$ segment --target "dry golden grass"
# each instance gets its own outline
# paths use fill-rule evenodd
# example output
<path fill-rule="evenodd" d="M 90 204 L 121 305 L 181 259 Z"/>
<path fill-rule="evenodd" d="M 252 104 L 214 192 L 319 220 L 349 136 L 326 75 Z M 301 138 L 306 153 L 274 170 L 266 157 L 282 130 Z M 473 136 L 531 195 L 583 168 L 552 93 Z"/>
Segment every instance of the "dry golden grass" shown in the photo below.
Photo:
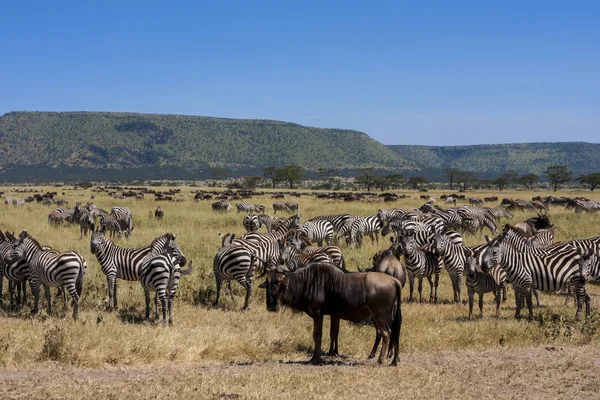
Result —
<path fill-rule="evenodd" d="M 208 202 L 194 202 L 189 188 L 184 188 L 181 203 L 160 203 L 166 214 L 162 222 L 148 216 L 159 204 L 151 200 L 115 200 L 104 194 L 97 195 L 95 203 L 106 210 L 115 205 L 125 205 L 133 209 L 135 229 L 130 240 L 116 240 L 122 246 L 142 246 L 165 232 L 179 233 L 178 240 L 188 259 L 195 260 L 192 276 L 183 276 L 174 306 L 174 327 L 164 328 L 159 324 L 143 321 L 143 293 L 138 282 L 118 282 L 120 312 L 105 313 L 106 281 L 94 256 L 90 253 L 89 238 L 81 240 L 76 226 L 50 227 L 45 220 L 52 209 L 34 203 L 18 209 L 11 205 L 3 210 L 0 229 L 18 232 L 25 229 L 40 242 L 61 250 L 77 250 L 88 262 L 79 321 L 74 322 L 61 303 L 47 316 L 43 299 L 39 316 L 29 317 L 30 305 L 18 312 L 2 311 L 0 322 L 0 393 L 14 398 L 22 390 L 26 397 L 121 397 L 126 393 L 139 399 L 170 391 L 182 396 L 218 398 L 265 397 L 269 392 L 279 397 L 362 397 L 383 396 L 492 398 L 498 389 L 503 397 L 563 397 L 578 393 L 591 398 L 598 389 L 597 364 L 600 317 L 596 312 L 589 321 L 573 322 L 574 305 L 564 307 L 564 297 L 541 294 L 542 308 L 534 310 L 539 322 L 514 321 L 514 300 L 511 290 L 500 319 L 493 318 L 492 295 L 486 297 L 483 319 L 467 321 L 467 305 L 451 303 L 452 291 L 447 273 L 442 273 L 438 305 L 403 303 L 404 319 L 401 337 L 401 368 L 373 368 L 374 363 L 366 359 L 374 338 L 373 327 L 342 322 L 339 350 L 346 356 L 332 361 L 333 365 L 313 368 L 302 364 L 312 353 L 312 321 L 305 315 L 288 312 L 267 314 L 261 289 L 254 289 L 250 312 L 241 312 L 243 289 L 234 282 L 235 303 L 223 292 L 221 309 L 209 308 L 216 294 L 211 262 L 220 242 L 217 232 L 243 233 L 242 213 L 214 214 Z M 411 198 L 393 203 L 373 202 L 349 203 L 317 200 L 308 196 L 298 199 L 303 221 L 317 215 L 333 213 L 374 214 L 380 208 L 421 206 L 417 192 Z M 600 216 L 574 213 L 557 207 L 551 210 L 552 221 L 558 226 L 557 241 L 599 235 Z M 366 238 L 364 248 L 345 251 L 349 269 L 367 265 L 373 253 L 388 244 L 387 238 L 375 245 Z M 65 190 L 64 197 L 72 203 L 89 201 L 90 190 Z M 526 198 L 550 193 L 502 192 L 501 197 Z M 593 307 L 597 306 L 600 287 L 589 284 Z M 266 205 L 269 213 L 273 200 L 267 196 L 251 200 Z M 594 192 L 570 192 L 557 195 L 584 195 L 599 199 Z M 467 244 L 483 243 L 483 236 L 465 238 Z M 516 213 L 514 221 L 522 221 L 535 213 Z M 5 198 L 24 198 L 22 194 L 6 193 Z M 430 290 L 425 283 L 424 294 L 427 299 Z M 478 192 L 478 197 L 496 193 Z M 468 298 L 463 284 L 463 301 Z"/>

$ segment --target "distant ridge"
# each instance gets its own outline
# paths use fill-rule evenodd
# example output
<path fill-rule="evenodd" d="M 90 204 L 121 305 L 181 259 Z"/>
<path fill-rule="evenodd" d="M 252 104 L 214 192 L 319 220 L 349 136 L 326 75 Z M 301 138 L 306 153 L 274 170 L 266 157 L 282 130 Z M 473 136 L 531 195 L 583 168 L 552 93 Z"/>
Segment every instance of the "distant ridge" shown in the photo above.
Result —
<path fill-rule="evenodd" d="M 577 174 L 600 171 L 600 145 L 585 143 L 545 143 L 461 146 L 385 146 L 364 133 L 352 130 L 312 128 L 289 122 L 177 115 L 100 112 L 10 112 L 0 117 L 0 181 L 65 180 L 200 179 L 209 178 L 211 167 L 228 169 L 231 176 L 261 175 L 265 166 L 299 165 L 314 174 L 321 168 L 338 170 L 345 175 L 355 174 L 358 169 L 371 167 L 382 173 L 401 173 L 407 175 L 423 175 L 435 179 L 441 177 L 442 168 L 452 167 L 471 171 L 481 177 L 497 176 L 511 169 L 521 173 L 531 172 L 541 175 L 548 165 L 566 164 Z"/>

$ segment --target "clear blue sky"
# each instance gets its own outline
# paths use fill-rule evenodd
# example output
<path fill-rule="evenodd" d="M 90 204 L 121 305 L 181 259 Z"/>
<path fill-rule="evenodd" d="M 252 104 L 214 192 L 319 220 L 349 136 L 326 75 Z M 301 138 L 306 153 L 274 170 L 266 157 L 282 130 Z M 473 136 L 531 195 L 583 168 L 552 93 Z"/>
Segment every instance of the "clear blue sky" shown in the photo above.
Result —
<path fill-rule="evenodd" d="M 600 141 L 600 1 L 480 1 L 364 2 L 342 1 L 205 2 L 59 1 L 4 1 L 0 16 L 0 113 L 25 110 L 56 111 L 121 111 L 285 120 L 311 126 L 359 129 L 385 144 L 416 144 L 441 145 L 551 141 Z"/>

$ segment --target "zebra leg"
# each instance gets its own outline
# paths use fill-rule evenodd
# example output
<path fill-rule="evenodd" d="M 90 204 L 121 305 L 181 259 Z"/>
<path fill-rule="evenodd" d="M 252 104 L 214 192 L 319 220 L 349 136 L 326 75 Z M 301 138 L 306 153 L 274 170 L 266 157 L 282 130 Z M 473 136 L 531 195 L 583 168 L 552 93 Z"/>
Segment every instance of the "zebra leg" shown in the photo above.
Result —
<path fill-rule="evenodd" d="M 27 290 L 26 291 L 27 285 L 27 279 L 24 279 L 22 282 L 22 301 L 21 305 L 24 306 L 26 302 L 27 298 L 27 294 L 26 296 Z"/>
<path fill-rule="evenodd" d="M 479 297 L 479 304 L 478 302 L 480 313 L 480 318 L 483 318 L 483 306 L 484 292 L 481 291 L 478 293 Z"/>
<path fill-rule="evenodd" d="M 34 306 L 32 310 L 32 314 L 37 314 L 39 310 L 39 306 L 40 288 L 40 282 L 31 280 L 30 283 L 32 293 L 34 297 Z"/>
<path fill-rule="evenodd" d="M 340 322 L 340 318 L 338 317 L 331 316 L 330 329 L 330 348 L 328 354 L 330 356 L 338 356 L 338 339 Z"/>
<path fill-rule="evenodd" d="M 528 320 L 533 320 L 532 301 L 532 290 L 530 290 L 525 292 L 525 297 L 527 304 L 529 314 L 528 315 Z"/>
<path fill-rule="evenodd" d="M 419 303 L 421 303 L 423 302 L 422 297 L 422 277 L 419 277 L 418 280 L 418 285 L 419 299 Z M 431 299 L 431 296 L 430 297 Z"/>
<path fill-rule="evenodd" d="M 408 275 L 410 292 L 409 298 L 409 302 L 413 302 L 414 281 L 414 275 L 410 274 Z"/>
<path fill-rule="evenodd" d="M 155 305 L 154 321 L 158 321 L 159 317 L 159 300 L 160 300 L 159 296 L 159 292 L 158 289 L 155 293 L 154 303 Z M 164 323 L 164 318 L 163 321 Z"/>
<path fill-rule="evenodd" d="M 114 303 L 113 308 L 115 311 L 118 310 L 117 291 L 117 281 L 116 277 L 115 277 L 113 285 L 114 286 L 113 295 L 113 299 Z"/>
<path fill-rule="evenodd" d="M 460 281 L 458 281 L 458 277 L 457 275 L 453 275 L 452 277 L 451 275 L 451 280 L 453 289 L 454 297 L 454 301 L 455 303 L 459 303 L 460 301 L 459 290 L 458 288 Z"/>
<path fill-rule="evenodd" d="M 496 317 L 499 317 L 500 315 L 500 309 L 501 297 L 503 292 L 503 288 L 498 287 L 496 291 L 494 293 L 496 305 Z"/>
<path fill-rule="evenodd" d="M 48 315 L 51 315 L 52 305 L 50 289 L 48 285 L 47 284 L 43 284 L 44 288 L 45 296 L 47 303 L 48 311 Z"/>
<path fill-rule="evenodd" d="M 167 301 L 166 294 L 164 289 L 160 289 L 162 290 L 157 291 L 157 299 L 160 299 L 160 301 L 162 309 L 162 322 L 163 326 L 166 326 L 167 318 Z"/>
<path fill-rule="evenodd" d="M 170 295 L 168 298 L 167 302 L 168 312 L 168 322 L 169 326 L 172 326 L 173 324 L 172 305 L 173 305 L 174 295 Z"/>
<path fill-rule="evenodd" d="M 536 303 L 538 308 L 541 307 L 541 304 L 539 300 L 539 291 L 538 293 L 537 289 L 532 289 L 533 294 L 534 294 L 536 299 Z"/>
<path fill-rule="evenodd" d="M 506 302 L 507 300 L 507 287 L 506 283 L 504 283 L 501 285 L 502 295 L 502 302 Z"/>
<path fill-rule="evenodd" d="M 215 273 L 216 285 L 216 298 L 214 304 L 213 302 L 213 307 L 217 307 L 219 304 L 220 295 L 222 280 Z"/>
<path fill-rule="evenodd" d="M 73 302 L 73 319 L 76 320 L 78 319 L 78 306 L 79 296 L 77 293 L 77 291 L 74 283 L 71 283 L 66 289 L 68 290 Z"/>
<path fill-rule="evenodd" d="M 228 280 L 227 283 L 228 290 L 232 300 L 233 301 L 235 302 L 234 296 L 232 291 L 231 280 Z"/>
<path fill-rule="evenodd" d="M 107 275 L 108 298 L 108 312 L 113 311 L 114 299 L 115 294 L 114 285 L 116 278 L 116 277 L 111 274 L 112 275 Z"/>
<path fill-rule="evenodd" d="M 146 308 L 145 312 L 145 316 L 146 320 L 148 320 L 150 315 L 150 298 L 149 291 L 145 288 L 144 287 L 145 302 Z"/>
<path fill-rule="evenodd" d="M 474 292 L 472 288 L 470 287 L 468 287 L 468 291 L 469 309 L 469 315 L 468 319 L 470 320 L 472 319 L 472 315 L 474 300 Z"/>
<path fill-rule="evenodd" d="M 246 289 L 245 302 L 242 310 L 248 310 L 252 291 L 252 283 L 250 282 L 246 282 L 246 284 L 244 285 Z M 231 287 L 230 282 L 232 281 L 229 281 L 229 286 L 231 291 Z"/>
<path fill-rule="evenodd" d="M 3 282 L 4 276 L 2 268 L 0 268 L 0 309 L 2 308 L 3 302 L 3 297 L 2 299 L 3 291 Z M 12 281 L 8 280 L 8 284 L 9 294 L 10 292 L 10 287 L 11 289 L 10 282 Z M 11 305 L 12 303 L 12 293 L 11 295 Z"/>
<path fill-rule="evenodd" d="M 438 297 L 437 296 L 438 292 L 439 280 L 440 275 L 440 271 L 438 270 L 433 279 L 433 291 L 434 295 L 433 300 L 434 304 L 437 304 Z"/>
<path fill-rule="evenodd" d="M 523 301 L 523 295 L 521 290 L 514 287 L 515 291 L 515 296 L 516 306 L 515 317 L 516 319 L 520 319 L 520 313 Z"/>

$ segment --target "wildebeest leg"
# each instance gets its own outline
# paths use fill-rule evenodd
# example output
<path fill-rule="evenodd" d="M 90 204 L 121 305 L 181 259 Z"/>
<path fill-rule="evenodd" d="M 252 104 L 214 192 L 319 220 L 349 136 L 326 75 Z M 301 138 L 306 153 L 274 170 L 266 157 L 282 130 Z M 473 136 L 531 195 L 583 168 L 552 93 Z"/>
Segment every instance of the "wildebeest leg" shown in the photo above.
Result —
<path fill-rule="evenodd" d="M 330 356 L 338 356 L 338 340 L 340 321 L 340 317 L 331 316 L 330 331 L 330 348 L 328 354 Z"/>
<path fill-rule="evenodd" d="M 322 362 L 321 357 L 322 332 L 323 320 L 323 316 L 319 315 L 315 315 L 313 318 L 313 332 L 314 348 L 314 352 L 313 356 L 310 361 L 311 364 L 319 364 Z"/>
<path fill-rule="evenodd" d="M 370 359 L 375 357 L 377 349 L 381 340 L 381 336 L 378 330 L 376 330 L 376 338 L 372 349 L 371 352 L 368 357 Z"/>
<path fill-rule="evenodd" d="M 387 356 L 389 346 L 390 338 L 390 327 L 388 323 L 387 318 L 392 317 L 384 314 L 385 315 L 379 315 L 377 316 L 372 314 L 373 321 L 377 332 L 377 335 L 382 338 L 382 346 L 379 358 L 378 359 L 378 364 L 382 364 Z"/>

